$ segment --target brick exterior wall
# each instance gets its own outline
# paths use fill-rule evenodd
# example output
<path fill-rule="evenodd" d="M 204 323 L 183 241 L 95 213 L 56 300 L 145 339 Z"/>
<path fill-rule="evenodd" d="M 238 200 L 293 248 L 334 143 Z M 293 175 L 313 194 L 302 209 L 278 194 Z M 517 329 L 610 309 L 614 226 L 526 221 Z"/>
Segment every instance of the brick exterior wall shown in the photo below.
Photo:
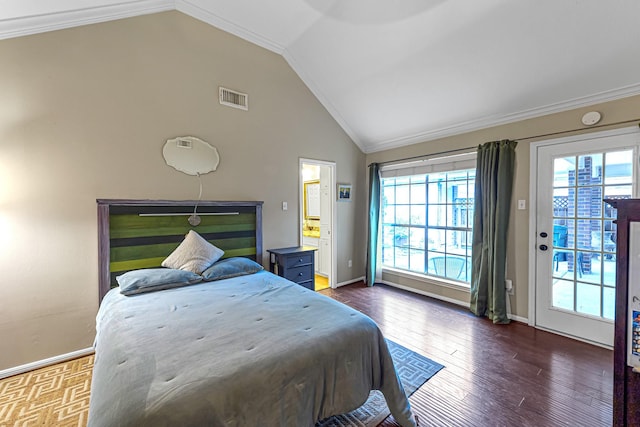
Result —
<path fill-rule="evenodd" d="M 568 212 L 573 212 L 575 208 L 576 217 L 583 218 L 602 217 L 602 169 L 599 165 L 594 174 L 592 157 L 584 156 L 582 165 L 578 165 L 577 171 L 569 171 L 568 181 L 570 186 L 575 186 L 577 176 L 578 194 L 574 199 L 574 189 L 569 190 L 569 198 L 567 202 Z M 600 231 L 601 220 L 591 220 L 577 219 L 575 230 L 570 227 L 568 233 L 568 246 L 572 248 L 572 244 L 575 240 L 578 256 L 581 260 L 579 267 L 581 268 L 580 273 L 591 273 L 591 253 L 586 252 L 580 252 L 580 249 L 592 249 L 592 231 Z M 573 255 L 569 255 L 568 264 L 569 269 L 573 269 L 574 265 Z"/>

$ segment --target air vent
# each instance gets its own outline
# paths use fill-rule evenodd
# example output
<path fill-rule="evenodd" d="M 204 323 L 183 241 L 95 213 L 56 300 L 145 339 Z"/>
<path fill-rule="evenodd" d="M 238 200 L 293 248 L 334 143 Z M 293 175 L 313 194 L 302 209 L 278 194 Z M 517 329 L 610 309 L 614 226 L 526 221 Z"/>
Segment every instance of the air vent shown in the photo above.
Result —
<path fill-rule="evenodd" d="M 246 94 L 235 91 L 225 88 L 219 86 L 219 100 L 220 104 L 244 110 L 248 110 L 248 95 Z"/>
<path fill-rule="evenodd" d="M 182 148 L 192 149 L 192 142 L 189 140 L 178 138 L 176 143 L 177 147 Z"/>

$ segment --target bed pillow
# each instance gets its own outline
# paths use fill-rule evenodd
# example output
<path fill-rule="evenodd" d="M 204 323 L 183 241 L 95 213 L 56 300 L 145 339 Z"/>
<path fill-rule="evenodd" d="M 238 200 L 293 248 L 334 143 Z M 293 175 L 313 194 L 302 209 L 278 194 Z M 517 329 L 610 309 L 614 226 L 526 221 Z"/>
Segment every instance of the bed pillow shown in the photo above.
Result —
<path fill-rule="evenodd" d="M 193 230 L 190 230 L 183 241 L 161 264 L 164 267 L 189 271 L 200 275 L 206 269 L 220 259 L 225 252 L 210 243 Z"/>
<path fill-rule="evenodd" d="M 192 272 L 183 270 L 166 268 L 152 268 L 148 269 L 133 270 L 115 277 L 120 287 L 120 292 L 125 295 L 133 295 L 141 293 L 150 292 L 178 287 L 194 284 L 202 281 L 202 277 Z"/>
<path fill-rule="evenodd" d="M 212 281 L 245 275 L 252 274 L 262 270 L 264 268 L 259 264 L 248 258 L 242 257 L 233 257 L 218 261 L 202 273 L 202 276 L 205 281 Z"/>

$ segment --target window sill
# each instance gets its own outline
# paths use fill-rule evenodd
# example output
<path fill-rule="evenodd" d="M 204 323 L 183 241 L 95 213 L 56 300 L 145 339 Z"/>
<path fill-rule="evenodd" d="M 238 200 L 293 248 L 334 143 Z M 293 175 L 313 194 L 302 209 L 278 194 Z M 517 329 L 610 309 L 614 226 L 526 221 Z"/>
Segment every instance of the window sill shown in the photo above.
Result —
<path fill-rule="evenodd" d="M 432 285 L 440 286 L 464 292 L 470 293 L 470 286 L 459 282 L 442 278 L 422 274 L 409 271 L 387 267 L 382 267 L 382 273 L 386 272 Z"/>

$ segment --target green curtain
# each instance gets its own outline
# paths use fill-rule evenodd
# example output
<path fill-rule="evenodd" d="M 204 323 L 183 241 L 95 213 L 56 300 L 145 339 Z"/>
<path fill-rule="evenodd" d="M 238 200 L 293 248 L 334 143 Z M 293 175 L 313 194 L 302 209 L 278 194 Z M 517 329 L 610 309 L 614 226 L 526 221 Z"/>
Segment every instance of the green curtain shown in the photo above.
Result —
<path fill-rule="evenodd" d="M 470 309 L 476 316 L 486 316 L 495 323 L 510 323 L 507 314 L 505 282 L 507 234 L 510 210 L 515 160 L 516 141 L 502 140 L 483 144 L 478 147 L 474 202 L 474 216 L 472 246 L 472 268 Z"/>
<path fill-rule="evenodd" d="M 367 245 L 367 258 L 366 281 L 367 286 L 373 286 L 376 279 L 378 247 L 379 226 L 380 212 L 380 169 L 378 163 L 373 163 L 369 165 L 369 221 Z"/>

